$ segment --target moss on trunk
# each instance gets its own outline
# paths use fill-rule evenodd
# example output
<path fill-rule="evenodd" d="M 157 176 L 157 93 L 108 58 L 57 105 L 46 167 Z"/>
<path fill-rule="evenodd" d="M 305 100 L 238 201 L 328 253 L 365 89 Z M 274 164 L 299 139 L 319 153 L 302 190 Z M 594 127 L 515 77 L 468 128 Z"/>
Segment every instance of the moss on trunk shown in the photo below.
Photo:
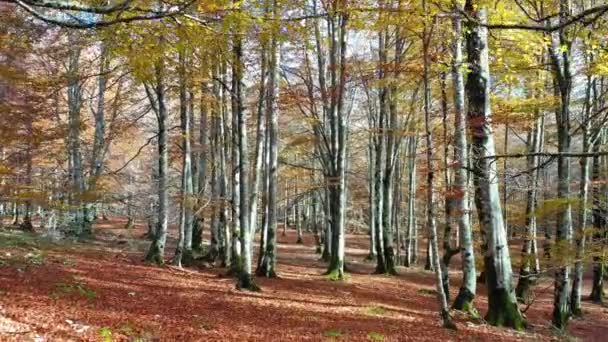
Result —
<path fill-rule="evenodd" d="M 473 303 L 475 295 L 469 291 L 466 287 L 461 287 L 458 294 L 454 301 L 453 305 L 453 309 L 462 311 L 468 313 L 471 317 L 475 318 L 479 318 L 479 314 Z"/>
<path fill-rule="evenodd" d="M 338 281 L 344 280 L 345 277 L 344 272 L 344 265 L 343 261 L 339 260 L 333 260 L 330 264 L 325 274 L 329 280 Z"/>
<path fill-rule="evenodd" d="M 604 277 L 604 266 L 599 257 L 594 257 L 593 264 L 593 273 L 592 290 L 590 296 L 590 300 L 596 303 L 603 303 L 604 301 L 603 281 Z"/>
<path fill-rule="evenodd" d="M 520 312 L 516 302 L 510 293 L 508 293 L 503 287 L 498 289 L 493 289 L 489 294 L 488 313 L 486 314 L 485 319 L 488 323 L 494 326 L 498 326 L 509 327 L 519 331 L 525 330 L 526 322 Z"/>
<path fill-rule="evenodd" d="M 385 273 L 388 275 L 396 275 L 398 274 L 396 270 L 395 263 L 395 257 L 393 248 L 389 248 L 385 248 L 385 260 L 386 268 Z"/>
<path fill-rule="evenodd" d="M 267 250 L 265 254 L 262 258 L 255 272 L 257 276 L 259 276 L 269 278 L 276 278 L 277 276 L 276 271 L 275 273 L 273 262 L 272 264 L 273 250 L 269 251 Z"/>
<path fill-rule="evenodd" d="M 240 289 L 256 292 L 260 292 L 261 288 L 254 282 L 253 277 L 249 274 L 245 272 L 239 272 L 238 277 L 237 285 L 237 289 L 242 290 Z"/>
<path fill-rule="evenodd" d="M 552 323 L 555 328 L 564 332 L 567 326 L 567 323 L 570 317 L 570 311 L 567 309 L 565 310 L 556 306 L 553 311 L 552 318 Z"/>
<path fill-rule="evenodd" d="M 159 241 L 155 241 L 151 246 L 145 258 L 146 261 L 152 263 L 159 265 L 163 265 L 164 263 L 164 252 L 158 242 Z"/>

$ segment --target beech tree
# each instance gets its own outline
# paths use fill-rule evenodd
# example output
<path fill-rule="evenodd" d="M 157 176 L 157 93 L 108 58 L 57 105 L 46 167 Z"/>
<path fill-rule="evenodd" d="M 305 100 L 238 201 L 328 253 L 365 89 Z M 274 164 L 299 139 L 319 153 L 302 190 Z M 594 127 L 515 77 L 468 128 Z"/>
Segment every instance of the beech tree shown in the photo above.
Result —
<path fill-rule="evenodd" d="M 0 211 L 17 229 L 94 239 L 107 212 L 125 219 L 129 235 L 145 218 L 150 244 L 143 257 L 152 264 L 163 265 L 169 252 L 177 268 L 222 268 L 216 272 L 244 290 L 260 290 L 255 277 L 275 278 L 283 272 L 279 241 L 321 260 L 326 279 L 343 282 L 352 262 L 354 273 L 397 275 L 407 267 L 418 267 L 419 255 L 427 255 L 425 268 L 433 272 L 442 325 L 452 329 L 451 308 L 476 316 L 477 278 L 486 282 L 488 305 L 485 322 L 524 331 L 527 323 L 518 304 L 535 305 L 535 285 L 550 275 L 553 280 L 553 326 L 564 331 L 571 315 L 584 315 L 585 268 L 592 269 L 590 300 L 603 303 L 607 220 L 607 82 L 608 70 L 606 4 L 560 0 L 533 3 L 503 2 L 492 5 L 475 0 L 438 3 L 383 0 L 358 4 L 342 0 L 291 2 L 279 1 L 144 1 L 0 0 L 8 19 L 1 25 L 0 76 Z M 463 279 L 450 309 L 450 282 Z M 461 264 L 458 275 L 452 261 L 458 254 Z M 401 281 L 403 277 L 389 277 L 388 282 Z M 285 238 L 276 236 L 281 225 Z"/>

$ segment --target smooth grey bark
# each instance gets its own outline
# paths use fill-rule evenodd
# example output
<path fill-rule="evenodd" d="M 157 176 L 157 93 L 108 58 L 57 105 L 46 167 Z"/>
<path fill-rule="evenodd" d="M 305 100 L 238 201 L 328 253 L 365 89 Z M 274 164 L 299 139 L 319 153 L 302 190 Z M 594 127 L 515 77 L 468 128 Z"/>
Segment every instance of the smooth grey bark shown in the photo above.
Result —
<path fill-rule="evenodd" d="M 270 143 L 270 138 L 269 134 L 266 134 L 263 152 L 263 159 L 264 161 L 262 171 L 263 171 L 262 186 L 262 193 L 264 194 L 262 198 L 262 208 L 263 212 L 262 219 L 262 225 L 260 231 L 260 236 L 258 260 L 257 264 L 256 275 L 260 276 L 264 276 L 263 263 L 267 261 L 266 250 L 268 242 L 269 216 L 268 208 L 269 178 L 269 171 L 270 159 L 269 155 Z M 268 117 L 264 119 L 268 122 Z M 265 108 L 261 109 L 265 111 Z"/>
<path fill-rule="evenodd" d="M 233 55 L 230 99 L 231 97 L 231 125 L 230 129 L 231 137 L 230 143 L 232 176 L 231 181 L 231 242 L 230 246 L 232 258 L 229 267 L 229 272 L 235 275 L 239 275 L 241 258 L 241 247 L 240 243 L 241 229 L 241 201 L 240 197 L 241 193 L 241 166 L 240 143 L 239 110 L 241 110 L 240 97 L 240 81 L 239 76 L 234 74 L 240 73 L 235 69 L 240 68 L 234 64 L 241 63 Z M 233 54 L 236 55 L 235 51 L 236 47 L 233 47 Z"/>
<path fill-rule="evenodd" d="M 553 70 L 559 96 L 559 107 L 556 111 L 557 137 L 558 152 L 569 153 L 571 149 L 570 122 L 570 104 L 572 88 L 571 60 L 571 53 L 572 45 L 566 28 L 561 28 L 557 33 L 557 37 L 551 37 L 550 54 Z M 573 229 L 572 218 L 570 179 L 571 167 L 569 158 L 559 155 L 557 159 L 558 178 L 557 183 L 557 197 L 564 202 L 557 215 L 557 222 L 555 238 L 555 247 L 560 248 L 566 248 L 571 246 Z M 568 260 L 563 264 L 558 266 L 555 272 L 554 289 L 554 307 L 552 317 L 552 324 L 559 329 L 565 329 L 571 313 L 570 306 L 571 268 Z M 570 0 L 559 0 L 559 22 L 562 23 L 568 20 L 570 13 Z"/>
<path fill-rule="evenodd" d="M 593 277 L 592 278 L 592 288 L 589 299 L 596 303 L 604 303 L 604 296 L 605 260 L 605 249 L 608 224 L 607 218 L 608 216 L 608 211 L 605 206 L 606 195 L 601 193 L 607 189 L 600 183 L 607 180 L 602 175 L 602 159 L 597 155 L 593 157 L 592 176 L 591 182 L 592 186 L 592 219 L 594 231 L 592 238 L 593 243 L 597 249 L 593 255 L 592 262 Z M 600 141 L 593 146 L 593 152 L 599 152 Z"/>
<path fill-rule="evenodd" d="M 232 88 L 233 100 L 233 115 L 236 114 L 237 127 L 232 127 L 238 131 L 237 137 L 238 147 L 238 162 L 237 167 L 239 170 L 240 183 L 238 189 L 239 193 L 239 203 L 240 245 L 239 276 L 238 287 L 250 290 L 257 290 L 259 289 L 253 281 L 252 274 L 252 233 L 250 229 L 250 219 L 251 215 L 250 208 L 250 181 L 249 176 L 250 172 L 248 143 L 247 136 L 247 118 L 243 102 L 244 100 L 244 86 L 243 82 L 244 66 L 241 37 L 235 37 L 233 43 L 233 51 L 234 55 L 232 75 L 233 79 L 233 90 Z M 237 191 L 236 187 L 233 191 Z"/>
<path fill-rule="evenodd" d="M 168 115 L 166 105 L 165 64 L 163 60 L 159 59 L 155 64 L 155 86 L 153 92 L 147 88 L 147 93 L 152 106 L 155 110 L 157 118 L 158 128 L 158 211 L 158 226 L 152 242 L 146 256 L 146 260 L 160 265 L 164 263 L 164 254 L 167 236 L 168 220 L 168 126 Z"/>
<path fill-rule="evenodd" d="M 398 144 L 396 137 L 397 129 L 397 115 L 393 98 L 395 90 L 387 84 L 390 73 L 388 70 L 388 41 L 389 35 L 388 28 L 379 33 L 379 69 L 380 75 L 379 79 L 382 84 L 379 90 L 379 109 L 378 113 L 379 133 L 382 140 L 379 145 L 380 151 L 378 158 L 381 158 L 381 162 L 377 167 L 381 169 L 379 182 L 381 183 L 381 192 L 376 192 L 379 207 L 378 214 L 381 221 L 381 234 L 377 235 L 382 238 L 382 245 L 378 252 L 383 252 L 383 258 L 378 260 L 377 272 L 392 274 L 396 274 L 395 263 L 395 255 L 393 243 L 393 212 L 394 192 L 393 187 L 395 180 L 395 161 Z M 384 264 L 380 265 L 381 260 Z"/>
<path fill-rule="evenodd" d="M 436 223 L 435 218 L 435 201 L 433 189 L 435 173 L 433 163 L 433 143 L 431 121 L 431 101 L 430 66 L 429 45 L 431 37 L 431 33 L 425 21 L 423 28 L 423 67 L 424 101 L 425 125 L 426 145 L 427 167 L 426 175 L 427 195 L 427 226 L 429 238 L 429 246 L 431 250 L 432 262 L 435 271 L 437 299 L 440 306 L 440 314 L 442 321 L 444 327 L 455 328 L 450 316 L 447 297 L 443 283 L 443 278 L 442 274 L 444 271 L 440 265 Z M 427 10 L 427 2 L 423 0 L 423 9 Z"/>
<path fill-rule="evenodd" d="M 267 94 L 266 93 L 265 109 L 266 115 L 268 136 L 267 151 L 266 181 L 267 185 L 266 206 L 267 223 L 265 245 L 265 251 L 260 254 L 260 259 L 258 268 L 255 272 L 259 275 L 267 277 L 276 277 L 277 231 L 278 181 L 278 156 L 279 150 L 278 109 L 277 101 L 278 91 L 278 72 L 279 52 L 277 38 L 273 35 L 270 40 Z M 277 3 L 273 0 L 273 10 L 276 15 Z"/>
<path fill-rule="evenodd" d="M 526 196 L 525 229 L 523 235 L 523 242 L 519 275 L 518 282 L 516 289 L 516 296 L 518 300 L 525 303 L 529 303 L 529 290 L 535 282 L 539 272 L 539 261 L 537 253 L 537 219 L 536 215 L 539 179 L 540 177 L 539 164 L 540 158 L 537 156 L 529 156 L 527 159 L 527 168 L 530 172 L 528 179 L 528 188 Z M 537 110 L 535 124 L 533 128 L 528 134 L 528 148 L 530 153 L 540 152 L 542 148 L 542 142 L 544 126 L 544 115 L 541 110 Z"/>
<path fill-rule="evenodd" d="M 80 63 L 81 49 L 75 32 L 71 32 L 68 36 L 69 43 L 74 47 L 70 52 L 68 56 L 67 84 L 68 106 L 68 139 L 67 143 L 69 164 L 68 162 L 72 191 L 70 204 L 76 208 L 73 213 L 74 217 L 73 228 L 76 235 L 86 234 L 90 233 L 90 227 L 86 221 L 86 213 L 83 206 L 82 195 L 86 191 L 81 146 L 81 122 L 82 124 L 81 112 L 83 101 L 83 89 L 80 78 Z"/>
<path fill-rule="evenodd" d="M 375 234 L 377 238 L 375 248 L 377 253 L 376 266 L 375 272 L 379 274 L 386 273 L 387 271 L 384 246 L 385 241 L 384 224 L 384 212 L 385 208 L 384 203 L 384 198 L 385 194 L 383 186 L 383 180 L 385 176 L 385 171 L 384 164 L 386 152 L 385 126 L 385 119 L 387 108 L 387 91 L 386 87 L 382 87 L 379 91 L 379 102 L 378 115 L 375 121 L 374 133 L 375 137 L 374 170 L 373 184 L 374 192 L 374 217 L 375 221 L 374 225 L 376 230 Z M 379 65 L 380 80 L 384 79 L 383 63 L 386 64 L 385 32 L 379 34 Z"/>
<path fill-rule="evenodd" d="M 186 60 L 185 51 L 179 52 L 179 67 L 178 65 L 179 79 L 180 115 L 180 122 L 182 146 L 182 157 L 180 209 L 179 228 L 178 230 L 179 234 L 176 251 L 173 260 L 173 264 L 181 267 L 182 263 L 189 264 L 193 262 L 192 249 L 192 210 L 190 202 L 193 196 L 192 166 L 191 131 L 191 125 L 190 116 L 188 112 L 188 98 L 186 74 Z"/>
<path fill-rule="evenodd" d="M 31 188 L 33 184 L 32 174 L 33 168 L 33 152 L 34 144 L 31 139 L 26 143 L 25 152 L 25 183 L 28 188 Z M 32 215 L 33 209 L 32 198 L 27 198 L 24 204 L 24 215 L 23 220 L 20 225 L 20 229 L 27 231 L 33 231 L 34 229 L 32 222 Z M 33 130 L 33 124 L 32 120 L 25 123 L 25 129 L 28 135 L 28 136 L 32 137 L 34 133 Z"/>
<path fill-rule="evenodd" d="M 199 176 L 200 154 L 200 146 L 199 144 L 200 138 L 197 139 L 196 128 L 195 101 L 196 99 L 194 91 L 194 86 L 188 88 L 188 110 L 189 122 L 190 122 L 188 135 L 191 148 L 191 168 L 192 190 L 192 196 L 190 202 L 190 208 L 192 215 L 191 225 L 192 233 L 192 246 L 194 243 L 194 233 L 198 230 L 200 209 L 199 207 L 202 203 L 199 197 Z"/>
<path fill-rule="evenodd" d="M 406 143 L 408 159 L 408 190 L 407 213 L 407 228 L 405 254 L 404 266 L 408 267 L 418 262 L 418 234 L 416 208 L 416 188 L 417 170 L 416 163 L 417 157 L 418 133 L 416 132 L 413 136 L 409 136 Z"/>
<path fill-rule="evenodd" d="M 293 200 L 295 201 L 294 206 L 296 232 L 297 236 L 296 244 L 303 244 L 302 229 L 302 201 L 299 195 L 299 180 L 297 174 L 294 179 L 294 190 L 296 198 Z M 296 158 L 298 157 L 296 154 Z"/>
<path fill-rule="evenodd" d="M 265 50 L 266 44 L 262 44 L 261 59 L 260 66 L 261 70 L 260 74 L 259 95 L 257 110 L 257 121 L 255 151 L 255 163 L 252 172 L 252 181 L 250 193 L 250 217 L 249 222 L 251 229 L 252 237 L 257 230 L 258 206 L 260 189 L 263 180 L 262 178 L 263 174 L 262 170 L 264 159 L 264 150 L 266 143 L 266 129 L 267 121 L 264 108 L 266 94 L 267 66 L 267 55 Z M 266 193 L 267 189 L 265 187 L 263 193 Z"/>
<path fill-rule="evenodd" d="M 227 211 L 226 194 L 226 171 L 224 136 L 224 117 L 222 93 L 218 85 L 219 73 L 219 67 L 215 66 L 212 70 L 212 75 L 215 80 L 211 86 L 212 103 L 210 117 L 210 131 L 209 142 L 212 161 L 210 183 L 212 204 L 210 226 L 210 245 L 204 259 L 212 263 L 218 258 L 225 264 L 229 264 L 229 251 L 226 250 L 224 242 L 224 233 L 227 220 L 226 209 Z"/>
<path fill-rule="evenodd" d="M 364 92 L 366 96 L 368 132 L 367 157 L 368 172 L 367 176 L 368 190 L 368 198 L 369 252 L 366 259 L 371 261 L 376 260 L 377 254 L 377 214 L 376 201 L 378 196 L 376 183 L 377 177 L 376 173 L 377 163 L 376 159 L 379 134 L 377 126 L 378 118 L 376 102 L 376 97 L 371 94 L 371 86 L 366 78 L 362 76 L 362 83 Z"/>
<path fill-rule="evenodd" d="M 331 211 L 330 207 L 329 194 L 329 190 L 325 189 L 323 193 L 323 199 L 322 203 L 323 207 L 323 243 L 323 249 L 321 257 L 323 261 L 329 262 L 331 258 L 332 251 L 331 247 L 332 243 L 332 229 L 330 215 Z"/>
<path fill-rule="evenodd" d="M 571 313 L 576 316 L 582 316 L 582 306 L 583 268 L 586 238 L 585 233 L 587 222 L 588 211 L 587 207 L 588 203 L 589 172 L 590 167 L 589 158 L 585 157 L 580 157 L 580 177 L 579 194 L 578 223 L 575 233 L 575 241 L 576 251 L 570 306 Z M 581 126 L 582 130 L 582 152 L 586 153 L 592 150 L 590 132 L 591 93 L 594 82 L 592 76 L 588 75 L 587 78 L 585 101 Z M 588 59 L 593 58 L 588 55 Z"/>
<path fill-rule="evenodd" d="M 208 85 L 204 83 L 201 86 L 200 113 L 198 143 L 198 150 L 195 163 L 198 164 L 197 173 L 192 176 L 196 177 L 198 185 L 195 190 L 199 210 L 208 185 L 208 161 L 210 153 L 209 133 L 210 129 L 209 124 L 209 107 L 208 105 L 209 97 Z M 194 218 L 197 222 L 193 228 L 193 237 L 192 244 L 194 250 L 201 250 L 203 242 L 204 214 L 200 213 Z"/>
<path fill-rule="evenodd" d="M 319 228 L 319 220 L 318 215 L 320 215 L 319 206 L 318 207 L 319 198 L 318 200 L 319 195 L 317 191 L 314 191 L 311 196 L 312 196 L 312 203 L 311 207 L 312 213 L 311 220 L 312 228 L 315 240 L 315 246 L 316 244 L 315 253 L 320 255 L 322 252 L 322 239 L 320 235 Z M 315 174 L 311 175 L 311 180 L 314 181 L 315 179 L 314 175 Z"/>
<path fill-rule="evenodd" d="M 402 195 L 403 171 L 402 151 L 401 146 L 399 146 L 395 163 L 395 173 L 394 186 L 392 187 L 394 202 L 393 200 L 392 223 L 395 233 L 394 238 L 396 246 L 395 251 L 395 264 L 400 266 L 402 258 L 401 252 L 403 247 L 402 240 Z"/>
<path fill-rule="evenodd" d="M 441 95 L 443 142 L 444 147 L 443 152 L 444 183 L 445 187 L 444 202 L 444 224 L 442 245 L 443 249 L 443 255 L 440 260 L 442 271 L 442 282 L 447 301 L 449 302 L 450 298 L 449 283 L 449 268 L 452 258 L 460 252 L 459 248 L 452 246 L 453 235 L 452 231 L 455 194 L 453 188 L 451 170 L 449 158 L 449 154 L 450 146 L 448 134 L 448 110 L 447 87 L 446 81 L 448 73 L 442 72 L 440 81 Z"/>
<path fill-rule="evenodd" d="M 368 232 L 369 240 L 369 252 L 367 258 L 369 260 L 375 260 L 377 255 L 376 248 L 376 218 L 375 201 L 376 195 L 374 183 L 374 176 L 375 170 L 374 163 L 375 153 L 373 143 L 373 132 L 370 121 L 370 129 L 368 141 L 368 185 L 368 214 L 369 228 Z"/>
<path fill-rule="evenodd" d="M 325 39 L 322 37 L 319 25 L 319 20 L 314 20 L 313 25 L 317 70 L 317 78 L 322 107 L 321 114 L 314 112 L 316 120 L 313 124 L 313 130 L 317 139 L 316 152 L 319 157 L 326 183 L 329 183 L 327 178 L 331 171 L 331 152 L 329 140 L 327 132 L 328 120 L 330 113 L 330 100 L 334 98 L 330 96 L 326 78 L 327 70 L 324 45 Z M 320 197 L 322 199 L 323 217 L 322 237 L 323 249 L 321 259 L 327 262 L 331 261 L 332 253 L 332 227 L 329 188 L 327 185 Z M 310 102 L 314 104 L 316 101 L 312 82 L 310 82 L 308 88 Z M 313 0 L 312 7 L 313 15 L 317 15 L 317 1 Z M 326 24 L 329 26 L 330 21 L 326 19 Z"/>
<path fill-rule="evenodd" d="M 496 162 L 484 157 L 495 155 L 495 148 L 491 126 L 490 87 L 490 79 L 487 28 L 469 20 L 467 24 L 466 37 L 467 57 L 469 72 L 466 84 L 466 94 L 468 101 L 467 120 L 472 139 L 471 150 L 477 208 L 481 229 L 485 232 L 487 239 L 487 247 L 484 258 L 485 274 L 488 291 L 488 312 L 485 318 L 488 323 L 498 326 L 507 326 L 519 330 L 524 328 L 525 322 L 519 310 L 512 285 L 512 276 L 511 263 L 502 214 L 499 191 L 497 181 Z M 487 9 L 474 0 L 466 0 L 465 12 L 483 24 L 487 22 Z"/>
<path fill-rule="evenodd" d="M 282 236 L 286 236 L 286 232 L 287 228 L 289 225 L 289 190 L 288 181 L 285 182 L 284 191 L 284 202 L 285 202 L 283 210 L 283 223 Z"/>
<path fill-rule="evenodd" d="M 99 74 L 97 78 L 97 107 L 95 111 L 93 111 L 95 124 L 93 147 L 91 156 L 90 173 L 91 180 L 90 183 L 90 190 L 95 190 L 99 178 L 103 169 L 105 144 L 106 144 L 105 137 L 106 126 L 105 115 L 105 109 L 106 105 L 105 100 L 105 96 L 107 88 L 108 75 L 110 64 L 109 51 L 109 47 L 107 43 L 102 41 L 100 45 L 100 67 Z"/>
<path fill-rule="evenodd" d="M 347 145 L 348 137 L 347 114 L 344 109 L 344 93 L 346 85 L 346 74 L 347 26 L 348 16 L 343 10 L 341 2 L 332 2 L 330 13 L 327 18 L 330 35 L 329 44 L 329 58 L 330 84 L 332 92 L 328 114 L 330 150 L 330 171 L 327 178 L 329 191 L 329 202 L 332 239 L 331 244 L 331 259 L 328 267 L 327 274 L 331 279 L 342 280 L 344 276 L 345 230 L 346 191 Z"/>
<path fill-rule="evenodd" d="M 465 107 L 465 97 L 462 48 L 462 19 L 457 15 L 452 18 L 452 25 L 455 37 L 452 42 L 452 55 L 451 73 L 453 86 L 454 118 L 454 158 L 453 207 L 459 231 L 459 244 L 462 267 L 462 284 L 453 305 L 454 309 L 467 311 L 473 313 L 474 308 L 473 303 L 476 292 L 476 269 L 472 227 L 469 218 L 470 209 L 469 204 L 468 179 L 468 158 L 467 127 Z"/>
<path fill-rule="evenodd" d="M 220 182 L 220 198 L 224 201 L 220 211 L 221 241 L 221 245 L 222 267 L 231 267 L 234 261 L 232 260 L 238 256 L 233 254 L 233 244 L 232 225 L 229 221 L 230 216 L 229 211 L 230 206 L 238 205 L 238 203 L 229 203 L 229 163 L 229 156 L 232 152 L 231 137 L 229 135 L 227 126 L 229 117 L 228 104 L 228 97 L 226 89 L 218 85 L 219 90 L 220 112 L 220 118 L 218 118 L 219 149 L 218 153 L 220 156 L 220 170 L 219 174 Z M 227 69 L 225 61 L 222 60 L 220 64 L 221 84 L 227 84 Z M 231 219 L 239 219 L 234 217 Z"/>

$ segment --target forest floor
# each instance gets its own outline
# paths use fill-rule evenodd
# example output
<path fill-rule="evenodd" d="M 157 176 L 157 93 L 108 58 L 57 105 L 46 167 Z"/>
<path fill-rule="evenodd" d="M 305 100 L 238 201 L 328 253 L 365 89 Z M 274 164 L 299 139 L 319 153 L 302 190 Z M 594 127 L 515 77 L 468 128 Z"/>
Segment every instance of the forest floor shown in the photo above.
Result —
<path fill-rule="evenodd" d="M 333 340 L 356 341 L 495 341 L 579 339 L 585 341 L 605 341 L 608 337 L 608 309 L 588 302 L 584 303 L 585 318 L 571 321 L 568 336 L 558 335 L 549 328 L 552 298 L 552 282 L 546 278 L 536 288 L 537 299 L 525 313 L 529 323 L 527 331 L 521 333 L 472 322 L 462 315 L 454 314 L 458 331 L 446 330 L 440 326 L 434 289 L 434 275 L 419 268 L 399 268 L 399 276 L 372 275 L 373 264 L 365 261 L 367 241 L 365 235 L 347 236 L 348 279 L 342 282 L 332 281 L 323 276 L 324 264 L 314 252 L 314 240 L 308 233 L 303 244 L 295 244 L 295 233 L 289 229 L 284 237 L 279 232 L 278 279 L 256 279 L 263 291 L 257 293 L 235 290 L 235 280 L 225 276 L 225 270 L 216 268 L 200 268 L 180 269 L 170 266 L 157 267 L 142 262 L 142 256 L 149 242 L 141 238 L 146 233 L 142 225 L 130 230 L 124 230 L 125 220 L 103 221 L 95 227 L 95 238 L 89 241 L 52 243 L 33 235 L 9 230 L 0 230 L 0 341 L 318 341 Z M 486 312 L 487 303 L 483 285 L 479 285 L 476 304 L 482 313 Z M 459 272 L 449 273 L 452 279 L 451 296 L 455 297 L 458 287 Z"/>

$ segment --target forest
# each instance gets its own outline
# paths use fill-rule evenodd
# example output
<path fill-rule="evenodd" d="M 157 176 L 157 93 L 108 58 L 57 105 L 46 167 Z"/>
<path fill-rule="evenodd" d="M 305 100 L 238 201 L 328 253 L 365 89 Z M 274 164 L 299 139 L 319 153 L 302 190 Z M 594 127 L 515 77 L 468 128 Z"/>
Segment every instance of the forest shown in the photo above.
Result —
<path fill-rule="evenodd" d="M 608 318 L 603 281 L 608 278 L 608 4 L 601 0 L 0 0 L 0 340 L 5 341 L 487 341 L 602 341 L 608 333 Z"/>

